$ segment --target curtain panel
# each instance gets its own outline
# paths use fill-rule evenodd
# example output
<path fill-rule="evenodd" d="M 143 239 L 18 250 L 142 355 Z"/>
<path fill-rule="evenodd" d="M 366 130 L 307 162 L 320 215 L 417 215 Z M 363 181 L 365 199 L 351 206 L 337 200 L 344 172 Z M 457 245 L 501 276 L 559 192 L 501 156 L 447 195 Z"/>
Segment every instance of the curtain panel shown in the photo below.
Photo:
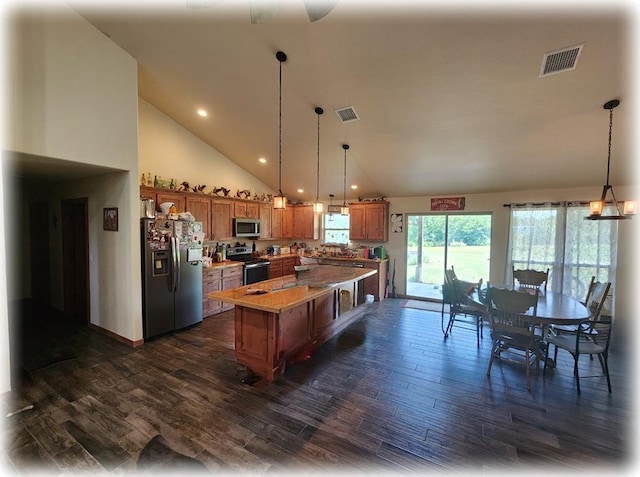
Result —
<path fill-rule="evenodd" d="M 589 213 L 588 203 L 580 202 L 557 202 L 555 203 L 535 203 L 507 204 L 510 209 L 510 226 L 505 275 L 505 284 L 513 284 L 512 269 L 534 269 L 544 271 L 549 270 L 548 289 L 584 300 L 591 276 L 595 276 L 598 281 L 610 281 L 614 290 L 617 258 L 617 243 L 618 221 L 593 221 L 583 220 Z"/>

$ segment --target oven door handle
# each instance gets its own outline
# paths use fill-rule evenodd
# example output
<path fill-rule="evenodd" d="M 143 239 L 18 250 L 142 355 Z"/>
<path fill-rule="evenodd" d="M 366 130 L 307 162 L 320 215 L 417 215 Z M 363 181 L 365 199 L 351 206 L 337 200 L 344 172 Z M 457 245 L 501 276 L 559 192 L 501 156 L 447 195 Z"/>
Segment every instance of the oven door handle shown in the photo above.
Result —
<path fill-rule="evenodd" d="M 263 263 L 245 264 L 245 268 L 248 269 L 252 269 L 262 267 L 269 266 L 269 262 L 265 262 Z"/>

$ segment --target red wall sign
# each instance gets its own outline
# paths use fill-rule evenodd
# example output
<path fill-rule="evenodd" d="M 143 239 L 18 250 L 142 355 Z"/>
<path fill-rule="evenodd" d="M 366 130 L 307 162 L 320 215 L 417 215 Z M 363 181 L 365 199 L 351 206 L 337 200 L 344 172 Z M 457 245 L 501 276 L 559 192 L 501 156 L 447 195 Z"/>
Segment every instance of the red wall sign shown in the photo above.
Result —
<path fill-rule="evenodd" d="M 465 206 L 465 197 L 453 197 L 449 198 L 431 198 L 431 211 L 445 211 L 460 210 L 464 210 Z"/>

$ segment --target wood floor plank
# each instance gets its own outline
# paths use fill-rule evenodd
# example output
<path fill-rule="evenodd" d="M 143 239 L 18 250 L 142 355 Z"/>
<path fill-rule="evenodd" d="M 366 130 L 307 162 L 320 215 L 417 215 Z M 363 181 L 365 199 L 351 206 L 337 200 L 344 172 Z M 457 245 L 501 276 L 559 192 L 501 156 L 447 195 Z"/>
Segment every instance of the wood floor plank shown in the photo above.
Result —
<path fill-rule="evenodd" d="M 403 308 L 400 298 L 368 304 L 362 319 L 317 349 L 309 359 L 290 364 L 274 382 L 252 387 L 240 382 L 248 371 L 233 358 L 233 311 L 219 314 L 190 329 L 155 339 L 135 349 L 83 326 L 59 331 L 58 336 L 35 336 L 32 344 L 20 348 L 32 354 L 21 361 L 30 369 L 12 371 L 16 383 L 12 391 L 0 397 L 1 407 L 9 412 L 33 404 L 33 408 L 7 419 L 3 437 L 12 441 L 6 452 L 7 465 L 20 474 L 42 468 L 55 473 L 93 472 L 114 474 L 136 472 L 139 453 L 156 436 L 162 436 L 176 452 L 202 461 L 211 472 L 262 475 L 292 471 L 314 473 L 331 471 L 409 473 L 447 472 L 464 473 L 573 471 L 624 469 L 634 458 L 634 384 L 632 360 L 623 350 L 612 350 L 610 360 L 613 391 L 610 395 L 602 377 L 585 377 L 600 370 L 597 360 L 580 361 L 582 395 L 577 397 L 571 357 L 561 356 L 555 369 L 532 376 L 532 391 L 527 391 L 522 367 L 496 361 L 489 377 L 485 374 L 490 346 L 488 327 L 479 348 L 474 332 L 457 328 L 444 340 L 439 312 Z M 52 322 L 40 328 L 32 315 L 29 328 L 50 335 L 57 334 Z M 44 321 L 50 318 L 43 309 L 37 317 Z"/>

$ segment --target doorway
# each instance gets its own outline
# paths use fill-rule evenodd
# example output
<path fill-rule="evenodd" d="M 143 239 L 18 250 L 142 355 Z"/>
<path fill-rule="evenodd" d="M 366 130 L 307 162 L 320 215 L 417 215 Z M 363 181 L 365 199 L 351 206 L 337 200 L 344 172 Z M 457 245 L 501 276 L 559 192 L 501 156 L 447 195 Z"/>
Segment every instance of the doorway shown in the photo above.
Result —
<path fill-rule="evenodd" d="M 457 276 L 465 281 L 476 282 L 481 278 L 487 281 L 490 273 L 491 227 L 491 214 L 476 213 L 478 214 L 407 214 L 406 279 L 405 288 L 407 296 L 434 301 L 442 301 L 442 286 L 445 269 L 454 266 Z"/>
<path fill-rule="evenodd" d="M 63 307 L 65 317 L 77 323 L 87 323 L 89 319 L 89 306 L 88 241 L 88 202 L 87 198 L 63 200 L 61 213 L 62 239 L 63 292 Z"/>
<path fill-rule="evenodd" d="M 30 258 L 30 277 L 31 299 L 34 303 L 45 305 L 50 305 L 51 301 L 50 270 L 49 219 L 49 209 L 47 201 L 29 202 L 29 236 Z"/>

